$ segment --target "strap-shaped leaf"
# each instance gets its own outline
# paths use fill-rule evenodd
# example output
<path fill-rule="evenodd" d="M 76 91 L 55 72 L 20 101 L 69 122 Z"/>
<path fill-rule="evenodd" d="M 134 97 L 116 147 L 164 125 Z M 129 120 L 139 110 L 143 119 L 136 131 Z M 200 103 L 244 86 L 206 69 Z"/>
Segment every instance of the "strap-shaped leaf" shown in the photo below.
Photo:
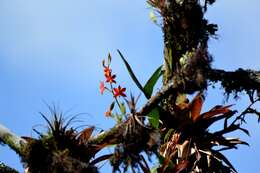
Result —
<path fill-rule="evenodd" d="M 204 94 L 201 92 L 199 92 L 195 97 L 190 104 L 190 108 L 192 119 L 195 122 L 198 118 L 200 115 L 200 114 L 204 100 Z"/>
<path fill-rule="evenodd" d="M 202 114 L 201 113 L 201 117 L 205 119 L 206 118 L 210 118 L 216 116 L 214 115 L 225 114 L 231 112 L 231 110 L 229 108 L 234 105 L 223 106 L 221 105 L 219 106 L 217 106 L 213 108 L 209 111 Z"/>
<path fill-rule="evenodd" d="M 87 141 L 91 136 L 95 128 L 96 127 L 90 127 L 85 129 L 80 133 L 79 138 L 79 139 L 83 141 Z"/>
<path fill-rule="evenodd" d="M 155 108 L 148 114 L 149 116 L 148 120 L 149 118 L 149 123 L 150 123 L 152 127 L 157 128 L 159 127 L 159 112 L 158 108 Z"/>
<path fill-rule="evenodd" d="M 170 138 L 172 135 L 174 131 L 174 129 L 170 128 L 172 129 L 169 129 L 164 138 L 164 143 L 168 142 L 170 139 Z"/>
<path fill-rule="evenodd" d="M 144 90 L 146 94 L 149 98 L 148 99 L 151 97 L 154 87 L 156 83 L 162 74 L 162 64 L 161 66 L 156 69 L 156 70 L 149 79 L 146 83 L 144 87 Z"/>
<path fill-rule="evenodd" d="M 222 153 L 215 151 L 213 151 L 214 156 L 218 157 L 217 158 L 222 160 L 228 167 L 232 169 L 233 172 L 237 173 L 236 169 L 234 167 L 231 163 Z"/>
<path fill-rule="evenodd" d="M 126 60 L 122 54 L 119 50 L 117 50 L 126 67 L 131 77 L 139 89 L 144 93 L 147 98 L 148 98 L 148 96 L 145 92 L 144 89 L 141 84 L 138 80 L 134 73 L 133 72 L 133 71 L 129 64 Z"/>
<path fill-rule="evenodd" d="M 133 71 L 131 67 L 124 57 L 120 51 L 121 50 L 117 50 L 127 69 L 132 79 L 140 90 L 144 93 L 145 96 L 148 100 L 151 97 L 154 87 L 156 83 L 162 74 L 162 66 L 158 67 L 156 70 L 149 79 L 146 83 L 144 87 L 141 84 L 138 80 Z"/>
<path fill-rule="evenodd" d="M 121 103 L 119 103 L 119 107 L 122 114 L 125 115 L 126 113 L 126 108 L 123 102 Z"/>

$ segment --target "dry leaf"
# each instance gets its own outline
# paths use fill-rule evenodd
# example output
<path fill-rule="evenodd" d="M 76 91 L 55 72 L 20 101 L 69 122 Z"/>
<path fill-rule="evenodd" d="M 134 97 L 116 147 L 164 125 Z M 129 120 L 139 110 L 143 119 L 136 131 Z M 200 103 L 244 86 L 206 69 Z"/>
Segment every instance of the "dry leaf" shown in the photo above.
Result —
<path fill-rule="evenodd" d="M 90 127 L 85 129 L 80 133 L 79 138 L 82 142 L 86 142 L 91 136 L 95 128 L 96 127 Z"/>
<path fill-rule="evenodd" d="M 189 105 L 190 113 L 191 111 L 192 120 L 195 122 L 199 116 L 201 111 L 204 100 L 204 94 L 201 92 L 199 92 L 192 101 Z"/>

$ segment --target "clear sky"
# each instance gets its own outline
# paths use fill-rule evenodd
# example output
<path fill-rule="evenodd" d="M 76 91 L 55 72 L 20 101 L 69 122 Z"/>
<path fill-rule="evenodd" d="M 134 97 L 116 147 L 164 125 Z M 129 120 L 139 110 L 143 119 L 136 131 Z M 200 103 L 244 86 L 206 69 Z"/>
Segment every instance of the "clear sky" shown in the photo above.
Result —
<path fill-rule="evenodd" d="M 66 0 L 22 0 L 0 0 L 0 7 L 0 122 L 19 135 L 33 135 L 32 128 L 34 126 L 41 128 L 44 122 L 38 113 L 40 111 L 44 112 L 48 111 L 44 102 L 57 104 L 62 110 L 67 111 L 71 114 L 84 113 L 81 117 L 85 123 L 106 129 L 113 126 L 113 121 L 105 118 L 104 113 L 109 105 L 111 99 L 109 95 L 100 96 L 99 91 L 99 83 L 103 78 L 101 62 L 110 51 L 113 59 L 112 65 L 113 71 L 117 73 L 118 79 L 123 86 L 127 87 L 127 92 L 131 91 L 137 95 L 139 91 L 133 84 L 115 50 L 119 48 L 127 58 L 140 80 L 144 83 L 151 73 L 162 63 L 163 55 L 162 50 L 163 44 L 161 30 L 149 20 L 149 13 L 145 1 L 135 0 L 97 0 L 93 1 L 83 0 L 72 1 Z M 219 24 L 219 39 L 210 41 L 210 51 L 213 55 L 215 60 L 212 66 L 231 70 L 241 67 L 259 69 L 260 65 L 259 53 L 260 45 L 260 12 L 258 8 L 260 4 L 259 0 L 218 0 L 214 6 L 209 8 L 208 17 L 211 21 Z M 244 173 L 253 172 L 257 169 L 260 158 L 260 140 L 259 136 L 260 128 L 254 118 L 250 118 L 247 126 L 251 131 L 251 139 L 241 134 L 240 137 L 249 141 L 250 148 L 243 146 L 236 151 L 227 153 L 239 172 Z M 0 146 L 0 160 L 22 172 L 22 167 L 16 154 L 7 148 Z M 207 108 L 223 102 L 221 91 L 212 94 L 209 90 L 207 101 Z M 235 108 L 241 109 L 246 106 L 244 101 L 236 101 L 232 100 L 229 102 L 238 104 Z"/>

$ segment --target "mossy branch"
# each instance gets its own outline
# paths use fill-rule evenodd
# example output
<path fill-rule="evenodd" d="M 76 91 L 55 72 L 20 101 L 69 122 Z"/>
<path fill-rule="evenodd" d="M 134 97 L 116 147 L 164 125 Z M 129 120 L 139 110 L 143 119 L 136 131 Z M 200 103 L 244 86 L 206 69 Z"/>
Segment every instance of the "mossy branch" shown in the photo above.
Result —
<path fill-rule="evenodd" d="M 239 92 L 243 90 L 259 90 L 260 86 L 260 72 L 258 71 L 238 69 L 237 71 L 231 72 L 217 69 L 209 70 L 208 77 L 210 81 L 216 82 L 220 81 L 222 85 L 227 92 Z M 120 143 L 122 138 L 119 136 L 122 136 L 127 123 L 127 119 L 126 121 L 114 127 L 109 130 L 104 132 L 90 140 L 91 143 L 99 145 L 104 144 L 116 144 Z M 171 94 L 177 93 L 178 88 L 175 84 L 170 83 L 164 87 L 148 100 L 145 105 L 141 108 L 139 112 L 136 113 L 137 116 L 142 116 L 146 115 L 157 105 L 165 98 Z"/>
<path fill-rule="evenodd" d="M 248 70 L 243 69 L 239 68 L 238 70 L 234 71 L 226 71 L 218 69 L 213 69 L 208 71 L 208 79 L 213 82 L 221 82 L 221 84 L 225 90 L 228 94 L 233 93 L 241 92 L 242 91 L 251 92 L 256 90 L 259 94 L 260 92 L 260 71 Z"/>
<path fill-rule="evenodd" d="M 125 131 L 126 127 L 127 124 L 130 119 L 127 119 L 127 120 L 117 125 L 109 130 L 104 132 L 93 138 L 89 141 L 90 143 L 98 145 L 107 145 L 117 144 L 121 142 L 122 142 L 122 137 Z M 164 87 L 148 100 L 145 105 L 141 108 L 139 112 L 137 112 L 135 116 L 139 117 L 147 115 L 150 111 L 154 108 L 165 98 L 171 94 L 176 94 L 177 88 L 176 84 L 170 83 L 168 85 Z"/>
<path fill-rule="evenodd" d="M 3 163 L 0 162 L 0 172 L 7 173 L 18 173 L 18 171 L 14 170 L 16 169 L 11 168 Z"/>
<path fill-rule="evenodd" d="M 176 93 L 177 89 L 177 88 L 173 83 L 169 83 L 168 85 L 164 87 L 148 100 L 146 104 L 134 115 L 129 117 L 127 120 L 122 123 L 117 125 L 109 130 L 98 135 L 98 136 L 94 137 L 87 142 L 90 144 L 92 144 L 97 147 L 97 150 L 101 149 L 105 146 L 114 144 L 118 144 L 124 142 L 124 136 L 126 132 L 127 126 L 132 119 L 130 118 L 134 116 L 140 118 L 146 115 L 155 107 L 166 97 L 171 94 L 172 94 Z M 13 150 L 17 152 L 20 156 L 22 156 L 27 144 L 27 141 L 12 132 L 7 128 L 4 126 L 0 124 L 0 142 L 1 142 L 7 145 Z"/>
<path fill-rule="evenodd" d="M 8 146 L 19 154 L 21 155 L 23 153 L 23 149 L 27 142 L 22 138 L 12 132 L 7 128 L 1 124 L 0 125 L 0 141 L 5 144 L 8 145 Z"/>

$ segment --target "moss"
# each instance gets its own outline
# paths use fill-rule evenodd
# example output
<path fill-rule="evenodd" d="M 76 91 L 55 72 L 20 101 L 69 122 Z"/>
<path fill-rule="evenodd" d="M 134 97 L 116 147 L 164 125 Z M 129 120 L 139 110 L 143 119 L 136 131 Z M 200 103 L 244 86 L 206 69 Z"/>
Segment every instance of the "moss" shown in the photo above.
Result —
<path fill-rule="evenodd" d="M 259 76 L 260 72 L 258 71 L 246 70 L 239 68 L 241 69 L 235 70 L 237 71 L 232 72 L 221 70 L 212 70 L 208 71 L 208 76 L 209 80 L 215 83 L 220 81 L 222 86 L 224 89 L 227 95 L 234 94 L 235 98 L 239 92 L 245 91 L 247 94 L 254 93 L 254 91 L 260 92 L 259 87 L 260 89 L 260 80 Z"/>
<path fill-rule="evenodd" d="M 9 134 L 4 134 L 6 135 L 2 136 L 2 141 L 15 151 L 18 155 L 22 155 L 23 151 L 22 150 L 23 148 L 22 144 L 16 142 L 19 142 L 15 140 L 13 136 Z"/>
<path fill-rule="evenodd" d="M 16 169 L 11 168 L 3 163 L 0 163 L 0 172 L 5 173 L 18 173 L 18 171 L 14 170 Z"/>
<path fill-rule="evenodd" d="M 95 138 L 94 139 L 90 139 L 89 143 L 92 144 L 98 145 L 104 143 L 110 143 L 111 145 L 111 141 L 109 142 L 110 139 L 114 139 L 113 140 L 117 138 L 114 138 L 114 136 L 120 134 L 120 132 L 119 134 L 120 128 L 118 127 L 123 126 L 121 125 L 124 123 L 120 124 L 112 128 L 108 131 L 100 134 Z"/>

